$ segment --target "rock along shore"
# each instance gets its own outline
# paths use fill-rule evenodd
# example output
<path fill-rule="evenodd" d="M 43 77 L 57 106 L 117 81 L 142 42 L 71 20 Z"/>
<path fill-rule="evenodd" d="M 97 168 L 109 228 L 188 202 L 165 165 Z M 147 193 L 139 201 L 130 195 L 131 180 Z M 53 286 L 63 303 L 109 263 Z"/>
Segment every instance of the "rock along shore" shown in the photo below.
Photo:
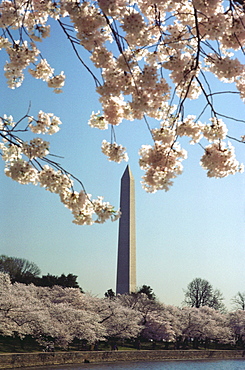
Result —
<path fill-rule="evenodd" d="M 140 350 L 136 351 L 83 351 L 61 352 L 48 352 L 26 353 L 4 354 L 0 354 L 0 369 L 23 368 L 33 366 L 42 366 L 72 364 L 92 363 L 134 361 L 181 360 L 203 360 L 218 359 L 222 360 L 235 359 L 245 359 L 245 351 L 241 350 Z"/>

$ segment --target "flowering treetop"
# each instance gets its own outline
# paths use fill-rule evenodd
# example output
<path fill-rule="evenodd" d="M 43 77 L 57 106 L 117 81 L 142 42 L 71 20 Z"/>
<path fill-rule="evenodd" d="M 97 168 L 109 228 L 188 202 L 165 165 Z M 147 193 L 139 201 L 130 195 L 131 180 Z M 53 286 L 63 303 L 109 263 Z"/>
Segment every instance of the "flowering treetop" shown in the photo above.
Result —
<path fill-rule="evenodd" d="M 142 178 L 142 186 L 148 192 L 155 192 L 160 189 L 169 190 L 174 178 L 183 172 L 182 162 L 187 156 L 187 150 L 181 147 L 181 137 L 190 137 L 190 144 L 199 144 L 204 151 L 199 163 L 207 172 L 207 176 L 220 178 L 243 171 L 243 165 L 237 161 L 232 141 L 244 143 L 245 135 L 237 138 L 231 137 L 228 132 L 228 121 L 239 119 L 229 117 L 215 107 L 215 94 L 236 94 L 238 99 L 245 100 L 245 66 L 242 62 L 245 39 L 245 13 L 243 1 L 199 0 L 154 0 L 105 0 L 91 1 L 61 0 L 57 1 L 47 0 L 3 0 L 0 6 L 0 46 L 9 56 L 4 69 L 9 88 L 14 89 L 22 85 L 26 73 L 30 73 L 34 78 L 42 80 L 57 93 L 61 93 L 65 82 L 65 74 L 62 70 L 58 75 L 41 53 L 39 45 L 50 33 L 50 18 L 58 23 L 61 31 L 71 44 L 75 55 L 94 80 L 101 105 L 101 112 L 92 112 L 88 125 L 102 130 L 111 129 L 111 141 L 102 141 L 102 151 L 110 161 L 120 162 L 128 159 L 125 146 L 116 143 L 116 127 L 125 120 L 142 119 L 145 123 L 152 144 L 142 146 L 139 150 L 139 165 L 146 172 Z M 1 115 L 0 128 L 2 158 L 6 163 L 5 174 L 22 184 L 37 184 L 52 192 L 59 194 L 61 202 L 73 212 L 75 224 L 101 223 L 110 218 L 117 219 L 121 214 L 101 197 L 93 201 L 81 182 L 50 157 L 49 142 L 37 135 L 27 143 L 20 137 L 23 130 L 39 135 L 52 135 L 60 129 L 61 120 L 52 113 L 46 113 L 40 110 L 36 118 L 30 115 L 28 110 L 27 114 L 16 122 L 11 116 Z M 232 90 L 214 91 L 210 79 L 211 73 L 224 84 L 232 84 Z M 200 99 L 201 107 L 199 115 L 194 115 L 187 101 Z M 89 52 L 94 68 L 90 69 L 88 61 L 81 58 L 81 47 Z M 79 192 L 74 190 L 74 180 L 82 186 Z M 208 123 L 202 120 L 204 113 L 210 117 Z M 155 122 L 155 127 L 150 126 Z"/>
<path fill-rule="evenodd" d="M 212 308 L 205 306 L 199 308 L 193 307 L 185 307 L 181 308 L 150 300 L 144 293 L 137 295 L 118 295 L 112 299 L 94 297 L 89 294 L 85 294 L 76 288 L 65 288 L 58 286 L 50 287 L 38 287 L 32 284 L 28 285 L 20 283 L 11 284 L 10 278 L 7 274 L 0 272 L 0 305 L 1 335 L 8 336 L 18 336 L 22 339 L 26 336 L 32 336 L 42 345 L 46 345 L 51 340 L 53 344 L 66 349 L 75 338 L 92 343 L 114 339 L 144 339 L 178 343 L 181 339 L 191 341 L 195 339 L 199 341 L 214 341 L 218 343 L 234 344 L 239 342 L 243 343 L 245 339 L 245 310 L 240 310 L 222 313 Z"/>

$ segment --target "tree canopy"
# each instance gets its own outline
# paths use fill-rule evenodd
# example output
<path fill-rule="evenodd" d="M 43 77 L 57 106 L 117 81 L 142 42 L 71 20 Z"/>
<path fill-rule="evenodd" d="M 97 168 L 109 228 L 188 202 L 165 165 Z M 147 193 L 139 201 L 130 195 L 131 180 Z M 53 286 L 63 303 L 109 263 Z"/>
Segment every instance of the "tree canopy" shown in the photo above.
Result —
<path fill-rule="evenodd" d="M 109 289 L 104 293 L 106 294 L 104 294 L 106 298 L 112 299 L 115 298 L 116 294 L 113 290 L 114 289 Z"/>
<path fill-rule="evenodd" d="M 29 283 L 33 281 L 39 274 L 40 276 L 41 271 L 38 266 L 34 263 L 27 260 L 23 258 L 9 257 L 5 255 L 1 255 L 0 258 L 0 272 L 8 273 L 12 282 L 18 281 L 19 282 L 25 282 Z"/>
<path fill-rule="evenodd" d="M 42 53 L 42 45 L 51 33 L 52 25 L 56 22 L 67 43 L 71 46 L 74 58 L 78 58 L 82 72 L 88 73 L 94 81 L 102 112 L 92 112 L 88 124 L 100 130 L 111 129 L 111 140 L 102 142 L 101 151 L 111 161 L 119 162 L 128 160 L 126 149 L 116 138 L 116 128 L 126 120 L 141 120 L 146 128 L 146 143 L 150 140 L 151 144 L 142 143 L 139 153 L 139 164 L 144 173 L 141 186 L 148 192 L 152 193 L 161 190 L 169 191 L 175 178 L 183 172 L 183 160 L 187 157 L 186 136 L 192 144 L 198 144 L 202 152 L 200 163 L 208 177 L 222 178 L 243 171 L 243 166 L 236 158 L 233 144 L 244 144 L 245 138 L 243 126 L 244 120 L 231 111 L 230 115 L 224 114 L 218 101 L 226 94 L 245 101 L 245 65 L 241 62 L 244 55 L 245 31 L 244 5 L 242 1 L 201 0 L 154 1 L 150 0 L 80 1 L 68 0 L 48 1 L 22 0 L 2 0 L 0 7 L 0 47 L 7 57 L 4 72 L 9 88 L 14 89 L 21 87 L 27 73 L 36 79 L 41 80 L 56 93 L 61 93 L 66 79 L 65 72 L 56 73 L 54 67 L 49 64 L 48 57 Z M 60 200 L 73 214 L 75 223 L 80 225 L 104 222 L 108 219 L 116 220 L 121 214 L 101 197 L 93 199 L 88 194 L 83 182 L 57 162 L 50 148 L 50 142 L 43 139 L 43 135 L 52 135 L 60 130 L 62 119 L 52 112 L 48 113 L 41 110 L 36 115 L 32 114 L 31 105 L 24 116 L 15 118 L 2 112 L 0 120 L 1 154 L 6 164 L 5 175 L 22 184 L 34 184 L 59 195 Z M 234 137 L 230 128 L 235 123 L 240 124 L 239 135 Z M 81 50 L 89 51 L 87 60 L 81 56 Z M 28 132 L 31 138 L 28 142 L 22 135 Z M 195 108 L 197 99 L 200 108 L 197 113 Z"/>
<path fill-rule="evenodd" d="M 27 284 L 33 284 L 37 286 L 52 287 L 56 285 L 64 287 L 76 288 L 80 288 L 81 292 L 83 292 L 79 285 L 77 281 L 77 276 L 71 273 L 66 275 L 62 274 L 58 276 L 50 274 L 39 276 L 42 273 L 38 266 L 34 263 L 27 260 L 23 258 L 9 257 L 5 255 L 0 255 L 0 272 L 8 274 L 12 283 L 17 282 Z"/>
<path fill-rule="evenodd" d="M 145 285 L 143 285 L 138 289 L 136 294 L 140 294 L 142 293 L 144 294 L 149 298 L 147 299 L 154 300 L 156 299 L 156 296 L 153 290 L 154 289 L 149 286 L 144 284 Z"/>
<path fill-rule="evenodd" d="M 135 344 L 139 339 L 159 341 L 173 344 L 177 348 L 186 348 L 186 346 L 203 342 L 208 343 L 212 342 L 233 345 L 238 344 L 243 348 L 245 341 L 244 323 L 245 317 L 245 311 L 239 310 L 228 313 L 222 313 L 210 307 L 186 307 L 180 308 L 153 301 L 144 294 L 133 295 L 131 294 L 119 295 L 112 299 L 95 297 L 89 294 L 82 294 L 79 289 L 63 288 L 57 285 L 51 288 L 19 283 L 12 284 L 7 274 L 0 272 L 0 309 L 1 335 L 8 337 L 20 337 L 31 336 L 42 345 L 52 342 L 56 346 L 60 348 L 66 348 L 75 340 L 87 342 L 91 344 L 102 341 L 131 339 Z"/>
<path fill-rule="evenodd" d="M 222 295 L 218 289 L 214 290 L 211 284 L 207 280 L 199 278 L 196 278 L 190 282 L 187 287 L 185 291 L 185 298 L 184 303 L 191 307 L 199 308 L 205 306 L 213 308 L 217 310 L 224 310 L 223 299 Z"/>
<path fill-rule="evenodd" d="M 52 287 L 56 285 L 64 287 L 77 288 L 79 288 L 79 285 L 77 281 L 77 276 L 70 273 L 66 275 L 65 274 L 61 274 L 60 276 L 51 275 L 51 274 L 44 275 L 43 274 L 41 278 L 38 278 L 34 279 L 33 284 L 37 285 L 38 286 L 48 287 Z"/>
<path fill-rule="evenodd" d="M 238 309 L 245 310 L 245 292 L 238 292 L 232 300 L 233 304 L 235 304 Z"/>

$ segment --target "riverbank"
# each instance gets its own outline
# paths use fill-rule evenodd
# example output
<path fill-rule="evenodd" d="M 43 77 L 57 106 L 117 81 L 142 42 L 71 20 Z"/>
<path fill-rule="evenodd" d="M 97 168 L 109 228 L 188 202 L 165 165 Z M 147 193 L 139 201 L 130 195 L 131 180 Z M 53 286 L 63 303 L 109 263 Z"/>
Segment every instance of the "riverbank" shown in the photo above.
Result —
<path fill-rule="evenodd" d="M 16 353 L 14 354 L 0 354 L 0 369 L 27 368 L 31 366 L 42 366 L 68 364 L 97 363 L 107 362 L 138 361 L 173 360 L 193 360 L 216 359 L 222 360 L 241 359 L 245 359 L 245 351 L 241 350 L 154 350 L 139 350 L 137 351 L 83 351 L 61 352 Z"/>

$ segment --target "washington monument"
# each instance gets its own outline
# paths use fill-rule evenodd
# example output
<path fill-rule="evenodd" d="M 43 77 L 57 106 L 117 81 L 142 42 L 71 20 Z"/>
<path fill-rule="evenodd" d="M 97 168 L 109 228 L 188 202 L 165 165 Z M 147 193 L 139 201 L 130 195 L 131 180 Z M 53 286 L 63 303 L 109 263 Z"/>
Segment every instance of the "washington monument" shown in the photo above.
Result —
<path fill-rule="evenodd" d="M 121 179 L 120 204 L 120 208 L 122 213 L 119 222 L 118 251 L 117 271 L 116 294 L 130 293 L 136 291 L 136 249 L 135 226 L 135 194 L 134 179 L 128 165 Z"/>

